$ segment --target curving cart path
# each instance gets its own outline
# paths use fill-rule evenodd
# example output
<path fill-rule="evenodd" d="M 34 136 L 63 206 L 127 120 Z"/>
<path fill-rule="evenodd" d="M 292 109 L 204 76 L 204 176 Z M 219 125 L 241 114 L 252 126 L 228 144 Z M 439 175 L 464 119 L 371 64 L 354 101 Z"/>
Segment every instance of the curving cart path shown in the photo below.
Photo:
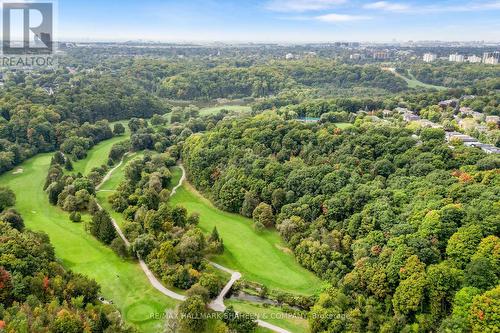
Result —
<path fill-rule="evenodd" d="M 241 273 L 232 270 L 216 263 L 210 262 L 211 265 L 218 269 L 231 274 L 231 278 L 221 291 L 217 297 L 207 306 L 214 311 L 223 312 L 226 308 L 224 302 L 224 298 L 230 290 L 234 283 L 242 277 Z M 148 278 L 153 287 L 165 295 L 174 299 L 181 301 L 185 300 L 186 296 L 177 293 L 168 289 L 159 281 L 141 258 L 138 258 L 140 266 Z M 278 333 L 291 333 L 291 332 L 275 325 L 261 320 L 257 320 L 258 325 Z M 96 187 L 96 191 L 108 180 L 109 180 L 113 172 L 121 166 L 127 153 L 123 157 L 119 164 L 110 170 L 108 172 L 100 183 Z M 111 220 L 119 236 L 123 240 L 127 247 L 129 247 L 130 243 L 123 233 L 116 221 L 111 216 Z M 183 173 L 178 183 L 172 190 L 170 196 L 173 196 L 186 178 L 186 173 L 182 164 L 178 164 Z M 98 203 L 98 206 L 101 210 L 102 208 Z"/>

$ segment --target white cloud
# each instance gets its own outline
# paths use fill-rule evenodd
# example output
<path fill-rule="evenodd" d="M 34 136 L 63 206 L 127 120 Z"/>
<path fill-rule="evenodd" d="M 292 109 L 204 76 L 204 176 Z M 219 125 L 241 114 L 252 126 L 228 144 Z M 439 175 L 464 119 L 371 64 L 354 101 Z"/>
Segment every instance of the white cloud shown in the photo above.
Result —
<path fill-rule="evenodd" d="M 342 14 L 338 14 L 332 13 L 330 14 L 323 15 L 319 16 L 316 16 L 315 19 L 324 22 L 334 23 L 339 22 L 347 22 L 363 20 L 370 19 L 370 17 L 357 15 Z"/>
<path fill-rule="evenodd" d="M 380 1 L 364 5 L 363 8 L 368 9 L 380 10 L 398 12 L 403 12 L 417 14 L 419 14 L 449 12 L 469 12 L 476 11 L 495 10 L 500 9 L 500 1 L 496 0 L 497 1 L 481 1 L 483 2 L 473 1 L 466 3 L 451 5 L 443 5 L 439 4 L 427 5 L 413 5 L 384 1 Z"/>
<path fill-rule="evenodd" d="M 441 7 L 437 5 L 433 6 L 429 6 L 427 9 L 430 11 L 442 12 L 447 11 L 457 11 L 459 12 L 476 11 L 495 10 L 500 9 L 500 1 L 474 1 L 469 3 L 453 6 L 443 6 Z"/>
<path fill-rule="evenodd" d="M 346 3 L 347 0 L 270 0 L 265 4 L 265 8 L 272 11 L 283 12 L 302 12 L 324 10 L 332 8 L 340 4 Z"/>
<path fill-rule="evenodd" d="M 411 7 L 405 4 L 396 3 L 392 3 L 385 1 L 379 1 L 374 3 L 366 4 L 363 8 L 370 9 L 375 9 L 391 11 L 403 11 L 407 10 Z"/>

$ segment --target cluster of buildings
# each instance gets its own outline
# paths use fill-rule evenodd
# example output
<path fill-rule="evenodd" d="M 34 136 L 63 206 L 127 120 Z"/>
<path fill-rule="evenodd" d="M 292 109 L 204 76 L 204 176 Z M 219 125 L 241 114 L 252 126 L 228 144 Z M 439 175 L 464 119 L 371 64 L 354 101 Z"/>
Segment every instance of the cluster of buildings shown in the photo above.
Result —
<path fill-rule="evenodd" d="M 318 53 L 310 51 L 309 52 L 305 52 L 301 54 L 286 53 L 285 58 L 287 60 L 297 60 L 303 58 L 307 58 L 316 57 Z"/>
<path fill-rule="evenodd" d="M 500 60 L 500 51 L 493 52 L 485 52 L 482 57 L 477 56 L 475 55 L 465 56 L 461 54 L 456 53 L 448 55 L 448 61 L 453 62 L 464 63 L 462 62 L 477 63 L 494 64 L 498 64 Z M 431 53 L 425 53 L 423 56 L 423 61 L 429 63 L 438 60 L 438 55 Z"/>
<path fill-rule="evenodd" d="M 445 135 L 447 141 L 450 142 L 454 141 L 458 141 L 463 142 L 464 146 L 480 148 L 485 152 L 489 154 L 500 154 L 500 149 L 490 144 L 485 144 L 480 142 L 476 139 L 468 135 L 463 134 L 459 132 L 446 132 Z"/>
<path fill-rule="evenodd" d="M 365 53 L 354 53 L 349 55 L 349 59 L 352 60 L 358 60 L 367 58 L 371 58 L 375 60 L 387 60 L 391 58 L 391 54 L 389 50 L 369 50 Z"/>
<path fill-rule="evenodd" d="M 373 59 L 378 60 L 385 60 L 389 59 L 390 56 L 389 51 L 385 50 L 376 50 L 378 51 L 374 51 L 372 55 Z"/>
<path fill-rule="evenodd" d="M 417 122 L 420 126 L 424 127 L 437 128 L 443 128 L 443 126 L 426 119 L 422 119 L 418 114 L 406 108 L 397 107 L 394 111 L 403 116 L 403 120 L 406 122 Z"/>
<path fill-rule="evenodd" d="M 485 144 L 478 141 L 477 139 L 463 133 L 452 131 L 445 132 L 447 142 L 460 141 L 466 146 L 478 148 L 489 154 L 500 154 L 500 149 L 490 144 Z M 402 115 L 405 122 L 417 122 L 421 127 L 439 128 L 443 128 L 443 126 L 426 119 L 421 119 L 417 113 L 406 108 L 399 107 L 394 109 L 394 111 Z M 459 109 L 459 113 L 466 116 L 472 116 L 476 119 L 482 119 L 484 115 L 467 107 L 463 107 Z M 499 125 L 500 121 L 500 117 L 496 116 L 486 116 L 486 122 L 488 123 L 493 122 Z M 457 101 L 455 100 L 440 101 L 440 105 L 444 105 L 449 106 L 456 105 Z M 391 111 L 385 110 L 383 115 L 387 114 L 385 112 L 389 113 Z M 459 116 L 455 116 L 457 120 Z"/>

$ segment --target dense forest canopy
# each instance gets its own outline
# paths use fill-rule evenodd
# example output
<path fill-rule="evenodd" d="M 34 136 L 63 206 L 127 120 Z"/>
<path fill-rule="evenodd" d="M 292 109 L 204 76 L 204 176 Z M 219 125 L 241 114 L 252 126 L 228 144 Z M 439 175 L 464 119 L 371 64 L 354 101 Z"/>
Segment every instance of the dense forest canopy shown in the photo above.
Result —
<path fill-rule="evenodd" d="M 249 96 L 260 97 L 275 94 L 285 89 L 298 86 L 315 87 L 322 87 L 331 86 L 339 88 L 349 88 L 357 86 L 380 88 L 392 92 L 400 91 L 406 89 L 406 83 L 401 79 L 374 66 L 360 66 L 344 65 L 333 61 L 321 60 L 311 60 L 309 61 L 279 62 L 272 62 L 268 64 L 246 67 L 233 67 L 219 66 L 214 68 L 195 71 L 191 70 L 165 79 L 160 89 L 160 94 L 170 98 L 179 99 L 203 99 L 208 100 L 218 98 L 235 98 Z"/>
<path fill-rule="evenodd" d="M 170 111 L 170 106 L 156 96 L 147 92 L 130 78 L 121 78 L 116 75 L 93 73 L 94 72 L 71 75 L 60 72 L 53 73 L 12 73 L 6 76 L 4 87 L 0 91 L 0 172 L 8 170 L 34 154 L 59 149 L 80 159 L 85 156 L 85 151 L 97 143 L 112 136 L 108 121 L 141 117 L 149 118 L 154 114 L 163 114 Z"/>
<path fill-rule="evenodd" d="M 472 308 L 484 308 L 499 278 L 498 252 L 492 249 L 498 246 L 500 210 L 497 204 L 499 192 L 498 156 L 489 156 L 475 149 L 462 147 L 452 150 L 443 141 L 443 130 L 426 129 L 420 133 L 420 144 L 407 129 L 367 123 L 342 131 L 332 124 L 308 125 L 267 114 L 248 119 L 222 121 L 213 130 L 189 137 L 183 146 L 183 159 L 193 184 L 208 193 L 217 205 L 226 210 L 253 217 L 256 224 L 276 228 L 292 249 L 301 264 L 332 283 L 333 287 L 322 295 L 312 311 L 312 318 L 321 318 L 323 314 L 342 315 L 341 320 L 310 320 L 312 332 L 369 331 L 406 331 L 413 327 L 426 331 L 438 326 L 445 331 L 454 327 L 464 330 L 493 327 L 496 323 L 492 317 L 480 321 Z M 462 313 L 454 313 L 459 303 L 463 308 Z"/>
<path fill-rule="evenodd" d="M 489 78 L 500 78 L 500 68 L 494 65 L 476 64 L 455 64 L 441 63 L 440 65 L 424 64 L 413 64 L 408 70 L 408 72 L 414 75 L 419 80 L 426 83 L 453 88 L 460 87 L 468 87 Z"/>

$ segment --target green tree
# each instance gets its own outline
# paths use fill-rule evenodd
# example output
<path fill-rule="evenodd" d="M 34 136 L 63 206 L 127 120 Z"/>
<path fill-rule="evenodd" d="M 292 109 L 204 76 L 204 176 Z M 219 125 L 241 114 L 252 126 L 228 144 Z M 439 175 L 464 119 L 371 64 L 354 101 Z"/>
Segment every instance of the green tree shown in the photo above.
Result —
<path fill-rule="evenodd" d="M 176 251 L 172 242 L 170 241 L 166 241 L 162 243 L 161 243 L 158 254 L 158 258 L 163 262 L 167 264 L 173 264 L 177 262 L 178 261 L 178 257 Z"/>
<path fill-rule="evenodd" d="M 80 222 L 81 220 L 81 214 L 79 212 L 73 211 L 71 212 L 69 217 L 72 222 Z"/>
<path fill-rule="evenodd" d="M 206 288 L 202 286 L 198 283 L 197 283 L 193 285 L 187 290 L 186 295 L 189 299 L 191 297 L 197 296 L 201 297 L 206 304 L 210 301 L 210 297 L 209 292 Z"/>
<path fill-rule="evenodd" d="M 192 297 L 187 298 L 184 302 L 179 305 L 178 311 L 178 315 L 180 319 L 180 325 L 183 330 L 187 332 L 197 333 L 201 332 L 205 329 L 207 320 L 206 314 L 207 312 L 205 304 L 201 296 L 196 295 Z"/>
<path fill-rule="evenodd" d="M 268 204 L 261 202 L 254 210 L 252 215 L 255 223 L 259 223 L 265 226 L 266 227 L 270 227 L 274 226 L 275 219 L 273 214 L 272 207 Z"/>
<path fill-rule="evenodd" d="M 486 293 L 474 297 L 472 302 L 469 319 L 472 328 L 472 332 L 496 332 L 500 326 L 500 286 L 495 287 L 497 288 L 484 292 Z"/>
<path fill-rule="evenodd" d="M 446 249 L 446 253 L 448 257 L 452 259 L 460 265 L 460 267 L 464 267 L 469 261 L 471 257 L 474 253 L 476 249 L 482 238 L 482 232 L 480 227 L 476 225 L 472 225 L 459 228 L 457 232 L 452 235 L 448 241 Z"/>
<path fill-rule="evenodd" d="M 257 194 L 253 191 L 247 191 L 245 194 L 243 202 L 241 208 L 240 212 L 243 216 L 250 217 L 251 217 L 254 210 L 260 202 L 260 201 Z"/>
<path fill-rule="evenodd" d="M 155 241 L 153 236 L 149 234 L 142 234 L 137 237 L 132 244 L 132 248 L 134 253 L 135 253 L 141 258 L 145 258 L 152 251 L 155 246 Z"/>
<path fill-rule="evenodd" d="M 229 305 L 225 310 L 223 314 L 223 322 L 227 325 L 230 330 L 234 330 L 235 332 L 244 333 L 249 333 L 254 331 L 257 327 L 256 317 L 257 316 L 241 312 L 240 313 L 236 313 L 233 307 Z"/>
<path fill-rule="evenodd" d="M 21 215 L 14 209 L 7 209 L 0 214 L 0 221 L 2 221 L 6 222 L 12 226 L 14 228 L 20 231 L 24 230 L 24 221 Z"/>
<path fill-rule="evenodd" d="M 430 265 L 427 270 L 427 278 L 426 289 L 427 287 L 430 303 L 431 313 L 435 322 L 436 322 L 449 312 L 448 311 L 451 307 L 452 301 L 456 291 L 460 288 L 463 280 L 463 271 L 453 267 L 449 262 L 444 261 L 435 265 Z"/>
<path fill-rule="evenodd" d="M 114 126 L 113 130 L 113 134 L 116 135 L 120 135 L 125 133 L 125 127 L 120 123 L 116 123 Z"/>
<path fill-rule="evenodd" d="M 198 282 L 199 284 L 207 289 L 211 298 L 213 298 L 217 296 L 222 288 L 222 284 L 220 280 L 215 274 L 207 273 L 203 273 L 200 277 Z"/>
<path fill-rule="evenodd" d="M 402 280 L 396 289 L 392 301 L 396 314 L 400 314 L 407 315 L 416 311 L 422 303 L 424 296 L 424 292 L 426 284 L 426 278 L 424 269 L 425 265 L 419 260 L 417 256 L 413 255 L 407 259 L 406 263 L 401 269 L 400 273 Z"/>
<path fill-rule="evenodd" d="M 16 198 L 14 192 L 10 189 L 6 187 L 1 187 L 0 185 L 0 212 L 1 212 L 6 208 L 14 205 L 15 204 L 15 200 Z"/>
<path fill-rule="evenodd" d="M 129 255 L 128 249 L 125 243 L 121 238 L 122 237 L 118 237 L 114 238 L 110 245 L 110 247 L 119 257 L 123 258 L 127 258 Z"/>
<path fill-rule="evenodd" d="M 83 324 L 79 318 L 75 315 L 63 310 L 58 316 L 53 323 L 51 328 L 51 332 L 58 333 L 79 333 L 84 332 Z"/>
<path fill-rule="evenodd" d="M 110 244 L 116 236 L 116 231 L 112 222 L 111 218 L 108 213 L 104 210 L 100 210 L 93 216 L 90 225 L 90 231 L 92 235 L 93 235 L 101 241 L 106 244 Z"/>

